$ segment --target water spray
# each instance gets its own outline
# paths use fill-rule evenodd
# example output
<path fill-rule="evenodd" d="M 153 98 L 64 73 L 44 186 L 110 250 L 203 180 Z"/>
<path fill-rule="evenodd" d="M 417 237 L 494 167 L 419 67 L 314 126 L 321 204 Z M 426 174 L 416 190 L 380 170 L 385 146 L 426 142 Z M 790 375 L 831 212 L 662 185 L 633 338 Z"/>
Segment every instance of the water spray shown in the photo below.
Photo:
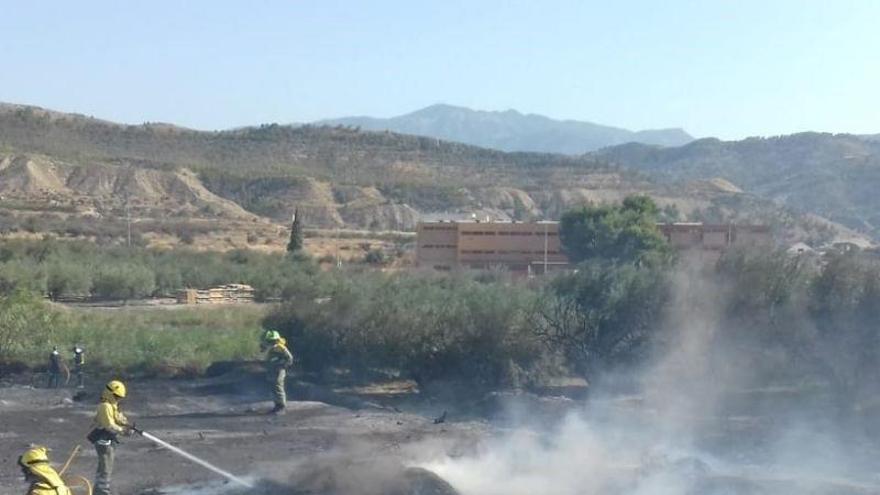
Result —
<path fill-rule="evenodd" d="M 216 473 L 237 484 L 246 488 L 252 489 L 255 487 L 250 483 L 199 458 L 181 449 L 166 442 L 147 432 L 132 427 L 132 430 L 147 439 L 166 449 L 183 457 Z"/>

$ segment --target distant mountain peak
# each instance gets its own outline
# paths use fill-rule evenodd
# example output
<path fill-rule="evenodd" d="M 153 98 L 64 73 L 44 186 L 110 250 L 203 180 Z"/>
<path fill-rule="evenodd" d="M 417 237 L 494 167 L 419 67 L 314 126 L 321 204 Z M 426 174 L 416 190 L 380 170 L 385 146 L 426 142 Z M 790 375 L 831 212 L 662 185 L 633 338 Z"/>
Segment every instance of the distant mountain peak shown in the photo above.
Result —
<path fill-rule="evenodd" d="M 421 135 L 506 151 L 521 151 L 552 152 L 568 154 L 581 154 L 606 147 L 633 142 L 663 146 L 679 146 L 692 141 L 693 137 L 680 128 L 634 131 L 578 120 L 558 120 L 538 114 L 526 114 L 514 109 L 498 111 L 477 110 L 445 103 L 438 103 L 406 114 L 385 119 L 368 117 L 348 117 L 316 122 L 316 124 L 357 126 L 370 130 L 382 131 L 387 130 L 407 134 Z"/>

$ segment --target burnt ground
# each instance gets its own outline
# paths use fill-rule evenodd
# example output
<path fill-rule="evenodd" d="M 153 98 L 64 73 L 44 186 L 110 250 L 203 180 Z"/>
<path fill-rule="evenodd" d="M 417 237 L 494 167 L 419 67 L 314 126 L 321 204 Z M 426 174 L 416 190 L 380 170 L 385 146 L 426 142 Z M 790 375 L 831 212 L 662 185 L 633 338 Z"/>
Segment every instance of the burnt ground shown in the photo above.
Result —
<path fill-rule="evenodd" d="M 538 431 L 583 403 L 556 397 L 513 397 L 504 394 L 472 395 L 465 401 L 461 392 L 413 394 L 406 384 L 384 382 L 374 386 L 327 387 L 293 379 L 289 384 L 291 402 L 287 415 L 275 417 L 264 414 L 271 408 L 267 387 L 260 374 L 235 369 L 215 378 L 128 380 L 130 396 L 125 405 L 126 414 L 145 430 L 257 485 L 255 490 L 239 490 L 211 472 L 169 452 L 140 437 L 126 438 L 118 449 L 114 483 L 116 495 L 457 495 L 457 490 L 435 474 L 415 466 L 432 465 L 438 459 L 469 459 L 519 421 L 499 412 L 527 409 Z M 20 376 L 0 384 L 0 495 L 21 494 L 25 488 L 14 461 L 29 444 L 45 444 L 54 449 L 53 462 L 60 466 L 75 445 L 84 447 L 69 471 L 92 479 L 97 459 L 85 438 L 104 377 L 78 397 L 75 389 L 49 390 L 27 386 L 30 377 Z M 617 494 L 770 495 L 791 493 L 820 495 L 879 494 L 878 483 L 774 474 L 771 470 L 721 470 L 710 461 L 692 457 L 643 459 L 636 464 L 613 467 L 621 480 L 601 493 Z M 643 480 L 671 475 L 687 483 L 673 492 L 645 491 Z M 748 434 L 738 427 L 714 441 L 728 445 L 749 443 L 765 434 L 752 425 Z M 639 410 L 626 400 L 615 415 Z M 483 491 L 457 486 L 462 495 L 483 495 Z M 434 419 L 448 410 L 447 420 L 437 425 Z M 756 421 L 779 422 L 770 415 Z M 477 472 L 480 477 L 493 477 L 499 474 Z M 741 419 L 731 420 L 729 426 L 739 424 Z M 490 495 L 509 493 L 489 490 Z M 568 495 L 569 491 L 547 491 Z"/>
<path fill-rule="evenodd" d="M 313 387 L 293 387 L 287 415 L 277 417 L 264 414 L 271 408 L 265 383 L 257 376 L 235 375 L 216 378 L 189 380 L 129 380 L 129 397 L 123 408 L 137 426 L 232 473 L 262 483 L 263 493 L 412 493 L 437 494 L 450 493 L 439 480 L 431 480 L 431 474 L 406 467 L 427 456 L 466 450 L 489 433 L 487 423 L 480 421 L 434 423 L 433 418 L 400 412 L 368 403 L 361 396 L 336 394 Z M 54 463 L 61 465 L 76 444 L 84 447 L 69 471 L 92 479 L 96 463 L 95 451 L 85 439 L 100 389 L 90 386 L 83 400 L 74 400 L 76 389 L 47 390 L 8 384 L 0 392 L 0 495 L 20 494 L 25 490 L 15 463 L 18 455 L 31 443 L 51 446 Z M 209 493 L 223 492 L 226 487 L 217 475 L 160 448 L 142 437 L 125 438 L 117 451 L 114 485 L 117 494 L 198 493 L 194 487 L 206 487 Z M 324 402 L 299 400 L 297 396 L 320 396 Z"/>

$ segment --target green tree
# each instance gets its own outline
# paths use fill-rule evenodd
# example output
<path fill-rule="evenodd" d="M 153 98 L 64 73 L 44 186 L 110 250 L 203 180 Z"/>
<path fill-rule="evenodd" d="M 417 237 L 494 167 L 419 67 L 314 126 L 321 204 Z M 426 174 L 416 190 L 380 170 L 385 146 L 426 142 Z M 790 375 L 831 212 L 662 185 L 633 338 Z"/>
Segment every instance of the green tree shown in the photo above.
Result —
<path fill-rule="evenodd" d="M 166 262 L 155 267 L 155 284 L 157 294 L 167 296 L 173 295 L 178 290 L 183 288 L 183 278 L 177 266 L 169 262 Z"/>
<path fill-rule="evenodd" d="M 17 290 L 7 296 L 0 298 L 0 362 L 6 361 L 13 352 L 20 349 L 27 349 L 31 346 L 45 344 L 54 326 L 57 315 L 37 296 L 23 290 Z"/>
<path fill-rule="evenodd" d="M 100 298 L 107 299 L 127 300 L 141 298 L 151 295 L 155 288 L 155 278 L 152 270 L 142 265 L 122 262 L 102 267 L 94 275 L 93 288 L 94 294 Z"/>
<path fill-rule="evenodd" d="M 0 264 L 0 294 L 9 294 L 19 289 L 27 290 L 35 293 L 42 294 L 46 293 L 47 278 L 44 266 L 30 259 L 15 259 Z"/>
<path fill-rule="evenodd" d="M 364 262 L 368 264 L 377 265 L 383 265 L 387 264 L 389 260 L 387 258 L 384 252 L 380 249 L 372 249 L 366 253 L 364 257 Z"/>
<path fill-rule="evenodd" d="M 563 214 L 560 224 L 560 236 L 563 247 L 570 260 L 576 263 L 593 259 L 611 260 L 625 262 L 654 261 L 668 258 L 669 250 L 665 240 L 656 224 L 658 213 L 657 205 L 648 196 L 629 196 L 619 205 L 586 206 Z"/>
<path fill-rule="evenodd" d="M 663 222 L 672 223 L 681 221 L 681 213 L 678 209 L 677 204 L 667 204 L 661 211 L 659 215 L 659 220 Z"/>
<path fill-rule="evenodd" d="M 421 383 L 439 379 L 463 379 L 475 385 L 521 384 L 532 379 L 546 353 L 532 332 L 528 319 L 535 294 L 523 286 L 476 282 L 471 278 L 405 274 L 386 275 L 367 271 L 354 277 L 347 273 L 336 278 L 322 290 L 322 302 L 316 305 L 314 298 L 294 297 L 268 317 L 267 324 L 286 334 L 294 344 L 304 368 L 315 370 L 335 365 L 362 372 L 369 369 L 395 369 Z"/>
<path fill-rule="evenodd" d="M 521 199 L 518 197 L 514 197 L 513 200 L 514 201 L 513 208 L 513 219 L 519 221 L 523 221 L 523 222 L 532 220 L 532 216 Z"/>
<path fill-rule="evenodd" d="M 631 360 L 639 356 L 663 317 L 663 312 L 671 297 L 671 287 L 665 268 L 611 263 L 593 259 L 578 266 L 578 271 L 555 280 L 534 313 L 532 327 L 541 341 L 551 349 L 563 355 L 571 369 L 590 379 L 600 371 Z"/>
<path fill-rule="evenodd" d="M 292 222 L 289 242 L 287 246 L 287 253 L 293 254 L 302 250 L 304 245 L 304 238 L 300 214 L 299 216 L 297 208 L 294 213 L 294 217 Z"/>
<path fill-rule="evenodd" d="M 72 260 L 65 261 L 56 261 L 49 265 L 47 271 L 47 290 L 49 297 L 55 300 L 62 297 L 79 296 L 88 296 L 90 292 L 92 282 L 90 269 L 81 263 L 77 263 Z"/>

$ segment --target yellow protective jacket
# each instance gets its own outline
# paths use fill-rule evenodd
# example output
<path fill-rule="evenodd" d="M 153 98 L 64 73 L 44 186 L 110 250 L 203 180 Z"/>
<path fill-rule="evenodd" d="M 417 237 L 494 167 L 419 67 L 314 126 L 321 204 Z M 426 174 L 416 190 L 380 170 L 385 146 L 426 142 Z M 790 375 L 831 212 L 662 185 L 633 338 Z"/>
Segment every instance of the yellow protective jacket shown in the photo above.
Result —
<path fill-rule="evenodd" d="M 293 364 L 293 357 L 286 345 L 286 341 L 283 339 L 277 342 L 268 350 L 267 359 L 268 364 L 272 367 L 287 367 Z"/>
<path fill-rule="evenodd" d="M 115 435 L 123 432 L 128 425 L 128 420 L 119 409 L 118 401 L 112 393 L 105 390 L 98 406 L 94 420 L 94 427 L 105 430 Z"/>
<path fill-rule="evenodd" d="M 39 463 L 28 466 L 28 470 L 33 478 L 37 478 L 31 484 L 26 495 L 72 495 L 70 491 L 56 471 L 47 463 Z"/>

